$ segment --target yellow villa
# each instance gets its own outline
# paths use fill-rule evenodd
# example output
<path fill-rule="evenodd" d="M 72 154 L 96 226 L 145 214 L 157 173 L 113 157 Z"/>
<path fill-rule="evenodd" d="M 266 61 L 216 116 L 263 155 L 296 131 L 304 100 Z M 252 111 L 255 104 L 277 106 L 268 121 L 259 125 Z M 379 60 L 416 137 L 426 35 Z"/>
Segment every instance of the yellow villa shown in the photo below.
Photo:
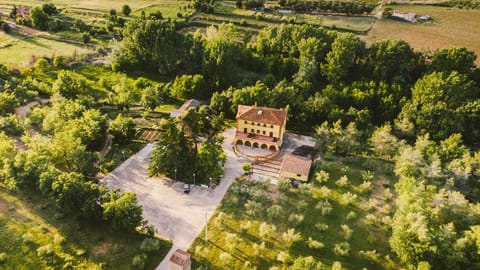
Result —
<path fill-rule="evenodd" d="M 236 117 L 236 134 L 234 140 L 234 144 L 255 148 L 259 148 L 272 151 L 278 151 L 282 144 L 285 130 L 287 115 L 287 111 L 283 109 L 278 109 L 263 107 L 239 105 Z"/>

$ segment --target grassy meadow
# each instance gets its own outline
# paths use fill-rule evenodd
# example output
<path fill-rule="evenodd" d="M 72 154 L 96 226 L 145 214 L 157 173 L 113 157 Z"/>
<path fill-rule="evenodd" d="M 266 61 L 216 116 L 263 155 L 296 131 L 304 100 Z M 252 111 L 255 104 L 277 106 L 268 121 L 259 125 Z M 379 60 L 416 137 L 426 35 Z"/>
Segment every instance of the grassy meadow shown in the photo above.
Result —
<path fill-rule="evenodd" d="M 29 38 L 21 35 L 13 34 L 5 34 L 4 32 L 0 32 L 0 64 L 4 64 L 13 67 L 20 67 L 30 65 L 32 60 L 36 58 L 45 56 L 50 58 L 54 55 L 58 55 L 71 56 L 75 54 L 79 55 L 91 52 L 93 51 L 86 47 L 62 42 L 35 37 Z"/>
<path fill-rule="evenodd" d="M 394 208 L 392 189 L 395 180 L 390 163 L 380 160 L 363 157 L 349 157 L 345 158 L 327 155 L 325 160 L 316 165 L 315 172 L 321 172 L 319 178 L 313 172 L 312 184 L 302 185 L 297 189 L 283 183 L 276 187 L 268 186 L 262 183 L 239 179 L 234 182 L 216 213 L 211 218 L 208 225 L 209 240 L 205 242 L 203 231 L 190 248 L 196 266 L 201 265 L 209 269 L 268 269 L 273 266 L 277 269 L 291 265 L 298 256 L 311 257 L 326 266 L 341 265 L 348 269 L 398 269 L 399 265 L 390 250 L 388 242 L 389 226 Z"/>
<path fill-rule="evenodd" d="M 377 19 L 368 17 L 325 16 L 321 16 L 306 14 L 290 14 L 282 15 L 275 12 L 263 12 L 252 10 L 241 9 L 236 7 L 236 1 L 227 0 L 225 1 L 217 1 L 215 4 L 215 10 L 214 14 L 198 14 L 193 17 L 191 21 L 207 25 L 217 25 L 223 23 L 232 23 L 242 26 L 239 28 L 246 30 L 257 30 L 264 27 L 276 25 L 280 23 L 287 23 L 291 22 L 300 23 L 305 23 L 313 25 L 349 31 L 360 32 L 367 32 Z"/>
<path fill-rule="evenodd" d="M 86 11 L 90 10 L 93 12 L 103 12 L 107 13 L 111 9 L 115 9 L 119 12 L 124 4 L 128 4 L 132 10 L 132 13 L 137 10 L 148 8 L 155 6 L 162 7 L 169 9 L 177 7 L 177 9 L 184 5 L 188 5 L 191 1 L 181 0 L 135 0 L 127 1 L 105 0 L 84 0 L 80 1 L 62 0 L 51 0 L 47 2 L 52 3 L 59 8 L 69 8 L 82 9 Z M 42 0 L 3 0 L 2 5 L 32 6 L 40 6 L 46 2 Z M 160 7 L 160 11 L 164 12 Z"/>
<path fill-rule="evenodd" d="M 419 15 L 428 15 L 432 17 L 432 22 L 414 24 L 410 23 L 387 19 L 378 20 L 369 32 L 365 39 L 370 44 L 377 40 L 390 39 L 402 39 L 408 42 L 414 48 L 420 50 L 435 50 L 446 47 L 459 46 L 463 46 L 475 52 L 480 56 L 480 10 L 465 10 L 433 6 L 413 5 L 392 5 L 391 8 L 404 12 L 413 12 Z M 477 60 L 477 64 L 480 64 L 480 60 Z"/>
<path fill-rule="evenodd" d="M 144 237 L 140 235 L 134 234 L 113 232 L 103 223 L 95 224 L 83 222 L 70 215 L 65 215 L 57 211 L 54 205 L 37 195 L 33 194 L 26 196 L 13 194 L 0 188 L 0 250 L 0 269 L 52 269 L 51 264 L 64 269 L 131 269 L 132 258 L 140 252 L 140 245 Z M 146 269 L 154 269 L 163 258 L 171 247 L 171 243 L 162 241 L 160 251 L 149 254 Z"/>

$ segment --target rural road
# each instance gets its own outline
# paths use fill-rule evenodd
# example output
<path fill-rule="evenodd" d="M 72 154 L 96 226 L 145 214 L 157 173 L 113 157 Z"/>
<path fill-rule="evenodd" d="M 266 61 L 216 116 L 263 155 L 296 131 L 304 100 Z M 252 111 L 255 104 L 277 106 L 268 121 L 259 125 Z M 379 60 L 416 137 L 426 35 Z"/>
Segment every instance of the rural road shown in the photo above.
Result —
<path fill-rule="evenodd" d="M 183 194 L 183 183 L 149 176 L 147 171 L 154 145 L 149 144 L 136 154 L 132 156 L 104 178 L 101 183 L 111 189 L 118 188 L 123 192 L 128 191 L 136 193 L 139 204 L 144 208 L 143 216 L 151 224 L 157 228 L 159 236 L 173 241 L 173 247 L 156 270 L 169 270 L 169 259 L 172 253 L 179 248 L 186 251 L 204 227 L 206 222 L 212 215 L 223 198 L 234 179 L 242 174 L 241 165 L 243 161 L 234 154 L 231 143 L 236 129 L 226 129 L 223 134 L 225 138 L 223 148 L 227 156 L 224 177 L 218 186 L 213 190 L 194 185 L 190 194 Z"/>

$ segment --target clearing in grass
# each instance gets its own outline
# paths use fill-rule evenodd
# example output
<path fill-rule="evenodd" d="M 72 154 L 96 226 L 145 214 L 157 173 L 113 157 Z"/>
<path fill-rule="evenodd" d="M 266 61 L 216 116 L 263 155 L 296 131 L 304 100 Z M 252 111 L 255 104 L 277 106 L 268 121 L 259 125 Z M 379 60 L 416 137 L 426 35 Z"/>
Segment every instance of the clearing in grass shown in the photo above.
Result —
<path fill-rule="evenodd" d="M 17 67 L 15 68 L 30 65 L 33 59 L 41 57 L 52 57 L 55 55 L 62 55 L 67 56 L 80 55 L 92 52 L 92 50 L 84 46 L 77 45 L 51 40 L 35 37 L 27 37 L 16 34 L 7 34 L 3 32 L 0 32 L 0 64 L 4 64 L 11 67 Z"/>

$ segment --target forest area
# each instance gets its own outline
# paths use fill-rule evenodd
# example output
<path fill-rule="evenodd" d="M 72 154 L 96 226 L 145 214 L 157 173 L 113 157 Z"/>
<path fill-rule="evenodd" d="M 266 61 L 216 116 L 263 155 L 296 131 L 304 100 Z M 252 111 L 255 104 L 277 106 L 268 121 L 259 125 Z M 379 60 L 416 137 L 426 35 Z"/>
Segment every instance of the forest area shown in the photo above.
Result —
<path fill-rule="evenodd" d="M 476 54 L 463 47 L 446 48 L 430 53 L 415 51 L 407 42 L 400 40 L 378 41 L 369 46 L 353 34 L 306 25 L 282 24 L 260 30 L 256 36 L 231 24 L 222 24 L 193 32 L 180 32 L 184 25 L 173 20 L 141 16 L 125 23 L 118 40 L 111 42 L 112 50 L 107 59 L 108 68 L 69 67 L 64 57 L 41 58 L 31 67 L 10 69 L 2 65 L 0 71 L 0 184 L 4 190 L 28 197 L 38 196 L 57 212 L 85 221 L 95 221 L 114 231 L 140 235 L 141 251 L 128 257 L 136 269 L 156 264 L 150 255 L 161 251 L 160 241 L 153 237 L 155 230 L 142 219 L 142 209 L 137 203 L 135 194 L 106 190 L 98 183 L 99 153 L 109 135 L 118 146 L 132 144 L 137 136 L 130 109 L 140 105 L 145 111 L 144 120 L 160 106 L 178 103 L 191 97 L 209 103 L 209 109 L 181 120 L 188 136 L 174 122 L 162 121 L 167 135 L 161 140 L 186 166 L 194 160 L 205 166 L 204 177 L 222 175 L 214 159 L 224 159 L 219 146 L 221 139 L 215 137 L 223 125 L 223 117 L 233 120 L 239 104 L 286 108 L 289 114 L 287 125 L 288 131 L 315 136 L 319 155 L 347 159 L 361 156 L 381 160 L 380 166 L 391 166 L 392 208 L 382 221 L 388 244 L 400 265 L 408 269 L 475 269 L 480 267 L 480 150 L 480 70 L 475 64 Z M 33 246 L 44 267 L 78 267 L 92 270 L 91 262 L 58 243 L 50 245 L 23 233 L 24 242 Z M 292 269 L 323 269 L 320 252 L 311 260 L 300 257 L 282 262 Z M 187 155 L 179 155 L 174 140 L 197 145 L 196 135 L 207 136 L 210 144 L 199 145 L 198 153 L 178 144 Z M 316 173 L 314 194 L 319 190 L 328 195 L 326 172 L 332 169 L 319 167 Z M 40 98 L 49 100 L 48 104 L 35 107 L 23 117 L 14 109 Z M 153 173 L 168 171 L 168 175 L 173 175 L 172 164 L 160 164 L 166 168 L 152 167 Z M 200 122 L 208 115 L 220 123 Z M 11 262 L 5 253 L 0 253 L 0 262 Z M 7 224 L 2 214 L 1 225 Z M 186 175 L 192 171 L 181 171 Z M 206 129 L 215 131 L 212 135 Z"/>

